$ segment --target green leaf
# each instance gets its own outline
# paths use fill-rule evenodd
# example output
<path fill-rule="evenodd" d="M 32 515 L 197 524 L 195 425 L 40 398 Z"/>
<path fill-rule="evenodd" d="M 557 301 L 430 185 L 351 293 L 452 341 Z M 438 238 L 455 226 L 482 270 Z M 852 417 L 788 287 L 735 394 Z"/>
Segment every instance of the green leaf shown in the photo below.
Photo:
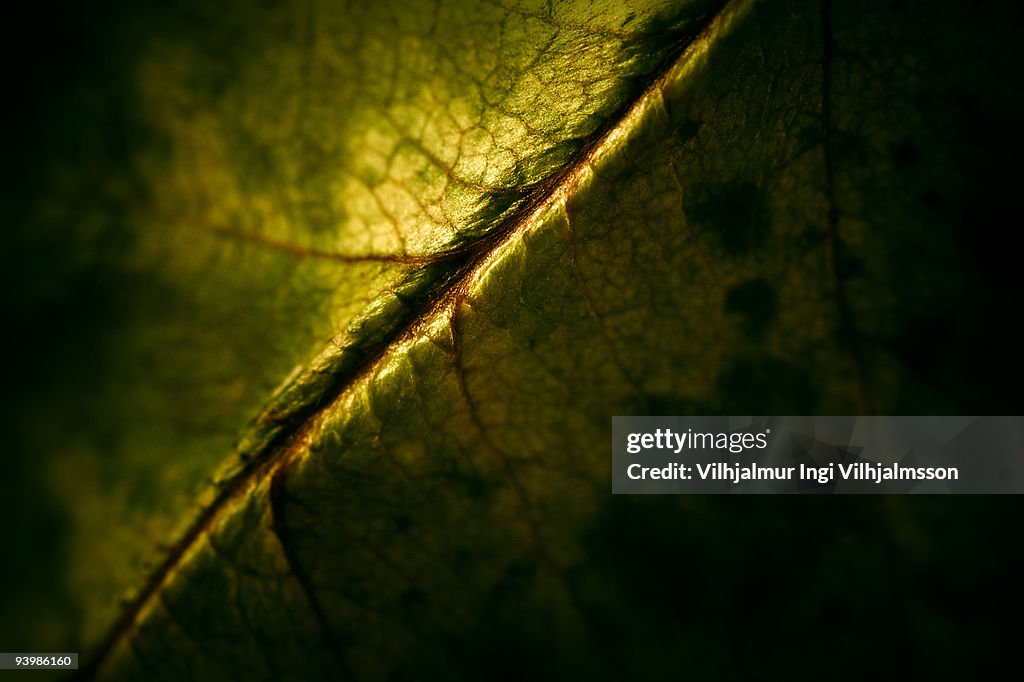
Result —
<path fill-rule="evenodd" d="M 919 576 L 935 570 L 934 585 L 978 589 L 1008 575 L 998 561 L 958 559 L 990 551 L 992 521 L 1011 511 L 1008 504 L 957 508 L 898 500 L 838 502 L 816 514 L 806 502 L 611 498 L 608 471 L 612 414 L 876 414 L 1012 412 L 1020 370 L 1004 313 L 1014 306 L 1007 254 L 993 221 L 1012 194 L 997 174 L 1001 148 L 1017 149 L 1021 96 L 1002 87 L 1012 32 L 1007 10 L 988 7 L 756 2 L 451 2 L 281 3 L 230 14 L 206 4 L 117 14 L 107 39 L 132 34 L 121 54 L 101 48 L 46 123 L 55 127 L 25 198 L 13 201 L 18 259 L 7 268 L 10 316 L 24 331 L 8 407 L 17 460 L 4 486 L 4 517 L 27 519 L 8 534 L 25 552 L 6 572 L 2 637 L 27 650 L 83 650 L 90 662 L 82 674 L 119 679 L 465 678 L 641 675 L 684 665 L 694 672 L 749 672 L 779 656 L 770 643 L 799 638 L 811 624 L 839 637 L 842 624 L 937 652 L 925 669 L 977 661 L 977 649 L 961 640 L 962 617 L 935 604 Z M 856 658 L 855 645 L 843 639 L 835 655 Z M 757 644 L 732 621 L 748 616 Z M 749 565 L 748 548 L 775 553 Z"/>

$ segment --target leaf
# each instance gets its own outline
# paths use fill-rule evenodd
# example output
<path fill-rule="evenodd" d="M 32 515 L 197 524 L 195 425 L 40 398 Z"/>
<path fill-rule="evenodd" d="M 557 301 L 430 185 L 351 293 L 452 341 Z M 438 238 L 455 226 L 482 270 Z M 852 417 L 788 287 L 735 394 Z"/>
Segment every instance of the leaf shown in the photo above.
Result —
<path fill-rule="evenodd" d="M 939 652 L 925 667 L 977 662 L 978 652 L 958 635 L 963 618 L 931 601 L 925 573 L 938 585 L 989 590 L 1008 574 L 998 561 L 956 562 L 961 555 L 992 551 L 986 525 L 1013 512 L 1008 503 L 965 510 L 893 500 L 854 502 L 811 516 L 804 502 L 611 498 L 606 459 L 612 414 L 1002 412 L 1015 405 L 1018 368 L 1002 314 L 1012 306 L 1006 256 L 987 218 L 1013 194 L 994 182 L 997 144 L 1016 145 L 1020 97 L 1001 88 L 1010 23 L 999 8 L 732 2 L 522 5 L 452 3 L 272 6 L 229 15 L 206 6 L 130 13 L 115 26 L 141 35 L 123 58 L 95 67 L 114 93 L 93 112 L 88 90 L 68 95 L 81 114 L 47 158 L 40 199 L 29 201 L 15 243 L 27 254 L 7 285 L 33 361 L 16 378 L 14 442 L 38 461 L 16 466 L 9 509 L 23 515 L 30 495 L 43 500 L 17 539 L 52 527 L 53 546 L 27 551 L 11 574 L 28 588 L 4 607 L 21 648 L 92 651 L 85 675 L 117 679 L 544 676 L 652 674 L 685 658 L 692 671 L 751 670 L 812 624 L 863 629 Z M 775 635 L 750 644 L 750 662 L 732 654 L 740 615 Z M 775 553 L 751 567 L 743 549 Z M 899 597 L 895 618 L 876 620 Z"/>

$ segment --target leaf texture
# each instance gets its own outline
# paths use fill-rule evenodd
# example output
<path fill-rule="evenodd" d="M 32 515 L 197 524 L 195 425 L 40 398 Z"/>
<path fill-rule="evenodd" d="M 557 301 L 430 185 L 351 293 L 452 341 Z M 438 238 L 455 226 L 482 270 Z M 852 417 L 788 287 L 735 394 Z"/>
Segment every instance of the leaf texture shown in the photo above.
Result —
<path fill-rule="evenodd" d="M 93 652 L 82 676 L 116 679 L 385 679 L 644 675 L 687 663 L 696 672 L 749 672 L 771 656 L 771 638 L 749 646 L 752 661 L 733 656 L 738 613 L 793 639 L 830 618 L 932 651 L 935 669 L 977 660 L 970 643 L 954 647 L 960 619 L 931 605 L 927 587 L 996 585 L 1006 572 L 992 563 L 950 564 L 954 554 L 990 552 L 992 520 L 1013 514 L 1010 502 L 952 509 L 900 500 L 835 502 L 821 514 L 801 501 L 628 500 L 609 496 L 608 443 L 612 414 L 1000 412 L 1018 403 L 1012 381 L 1021 374 L 1002 326 L 1012 290 L 987 212 L 1005 199 L 993 178 L 995 138 L 1013 146 L 1021 95 L 1001 89 L 1003 8 L 733 0 L 727 3 L 522 5 L 439 3 L 273 6 L 240 17 L 203 7 L 138 20 L 162 24 L 124 72 L 141 128 L 93 187 L 65 157 L 50 172 L 58 198 L 33 203 L 24 242 L 41 254 L 73 224 L 68 262 L 55 261 L 57 294 L 41 286 L 26 299 L 62 311 L 83 303 L 66 290 L 84 282 L 89 302 L 89 353 L 24 382 L 22 441 L 51 453 L 30 477 L 67 521 L 62 547 L 64 596 L 28 630 L 34 647 L 74 638 Z M 776 553 L 749 567 L 742 548 Z M 856 657 L 854 645 L 840 639 L 838 656 Z M 803 580 L 787 561 L 816 574 Z"/>

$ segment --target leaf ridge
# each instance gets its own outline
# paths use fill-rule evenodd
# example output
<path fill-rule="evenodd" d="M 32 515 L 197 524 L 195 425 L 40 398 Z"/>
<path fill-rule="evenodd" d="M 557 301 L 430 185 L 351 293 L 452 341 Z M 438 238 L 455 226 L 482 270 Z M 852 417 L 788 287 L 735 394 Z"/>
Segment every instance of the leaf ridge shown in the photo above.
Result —
<path fill-rule="evenodd" d="M 223 510 L 268 479 L 281 478 L 310 440 L 318 421 L 345 392 L 371 373 L 390 350 L 419 333 L 438 313 L 449 317 L 477 280 L 539 218 L 555 207 L 564 206 L 568 196 L 584 182 L 598 160 L 617 148 L 656 105 L 666 84 L 711 39 L 729 7 L 750 5 L 750 0 L 722 0 L 669 50 L 661 66 L 653 71 L 638 94 L 596 131 L 560 172 L 538 185 L 524 203 L 499 218 L 495 228 L 482 236 L 446 252 L 441 260 L 412 268 L 393 288 L 375 299 L 347 330 L 271 398 L 268 405 L 240 437 L 235 460 L 217 480 L 217 491 L 176 541 L 90 657 L 72 679 L 95 679 L 100 667 L 122 640 L 129 636 L 150 603 L 157 598 L 199 540 L 205 537 Z"/>

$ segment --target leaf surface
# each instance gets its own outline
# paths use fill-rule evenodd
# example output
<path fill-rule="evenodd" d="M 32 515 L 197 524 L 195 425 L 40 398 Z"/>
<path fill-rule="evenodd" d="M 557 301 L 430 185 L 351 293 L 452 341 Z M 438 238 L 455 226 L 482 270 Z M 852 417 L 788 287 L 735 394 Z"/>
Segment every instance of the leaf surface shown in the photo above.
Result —
<path fill-rule="evenodd" d="M 998 332 L 1007 298 L 1003 256 L 982 238 L 994 189 L 971 172 L 991 173 L 991 138 L 1020 112 L 1019 95 L 997 97 L 1001 54 L 981 38 L 1002 29 L 998 10 L 735 1 L 727 3 L 522 5 L 448 3 L 274 6 L 239 17 L 201 8 L 138 20 L 171 22 L 122 69 L 141 128 L 92 187 L 71 158 L 54 163 L 60 198 L 35 204 L 27 244 L 42 254 L 72 224 L 71 245 L 52 282 L 26 299 L 65 312 L 86 305 L 87 355 L 60 362 L 49 384 L 32 375 L 23 439 L 51 452 L 35 479 L 69 520 L 62 539 L 64 597 L 51 613 L 95 655 L 84 674 L 115 678 L 267 678 L 548 676 L 579 669 L 596 677 L 657 671 L 683 646 L 698 670 L 745 669 L 701 623 L 699 614 L 737 611 L 758 592 L 741 589 L 743 563 L 727 537 L 808 556 L 818 571 L 854 566 L 854 613 L 827 576 L 798 586 L 777 557 L 763 569 L 779 588 L 755 613 L 784 608 L 781 590 L 796 592 L 791 635 L 836 607 L 861 624 L 928 564 L 987 542 L 967 517 L 955 521 L 936 505 L 846 503 L 849 528 L 806 517 L 797 504 L 611 499 L 607 472 L 612 414 L 1001 412 L 1011 403 L 1011 347 Z M 914 631 L 920 642 L 941 643 L 956 626 L 939 613 L 937 632 Z M 965 584 L 984 584 L 998 570 L 983 563 L 962 569 Z M 923 607 L 912 596 L 900 614 L 911 631 Z M 43 616 L 33 645 L 60 631 Z M 891 573 L 878 576 L 879 553 L 889 556 Z"/>

